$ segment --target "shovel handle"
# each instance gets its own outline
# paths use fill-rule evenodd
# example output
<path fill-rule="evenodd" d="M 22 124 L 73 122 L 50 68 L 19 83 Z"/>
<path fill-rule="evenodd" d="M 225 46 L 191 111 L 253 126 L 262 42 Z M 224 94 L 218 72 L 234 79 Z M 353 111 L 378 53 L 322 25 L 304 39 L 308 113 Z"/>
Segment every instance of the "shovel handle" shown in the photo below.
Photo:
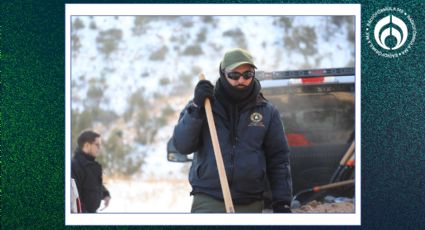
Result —
<path fill-rule="evenodd" d="M 322 190 L 334 188 L 343 186 L 351 184 L 354 184 L 354 179 L 350 179 L 352 180 L 349 180 L 333 183 L 321 186 L 317 186 L 312 189 L 314 192 L 318 192 Z"/>
<path fill-rule="evenodd" d="M 215 157 L 219 175 L 220 182 L 223 194 L 224 202 L 227 213 L 235 213 L 234 208 L 232 200 L 228 182 L 225 170 L 221 151 L 219 143 L 213 116 L 212 111 L 211 104 L 209 98 L 206 98 L 204 105 L 206 113 L 210 134 L 212 141 L 214 152 Z M 199 80 L 205 80 L 205 76 L 202 72 L 199 76 Z"/>
<path fill-rule="evenodd" d="M 345 165 L 348 160 L 349 160 L 352 155 L 353 155 L 355 146 L 355 142 L 353 141 L 346 153 L 344 155 L 340 162 L 341 167 L 342 166 Z"/>

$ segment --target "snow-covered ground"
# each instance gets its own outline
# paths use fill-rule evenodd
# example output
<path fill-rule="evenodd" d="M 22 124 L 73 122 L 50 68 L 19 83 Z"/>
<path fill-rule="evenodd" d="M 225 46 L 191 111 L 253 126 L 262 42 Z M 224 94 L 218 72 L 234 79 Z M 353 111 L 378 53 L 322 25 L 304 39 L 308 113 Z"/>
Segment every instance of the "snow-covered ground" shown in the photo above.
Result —
<path fill-rule="evenodd" d="M 105 185 L 111 193 L 112 198 L 109 207 L 99 212 L 133 212 L 154 213 L 158 212 L 162 213 L 167 212 L 190 212 L 192 198 L 189 194 L 191 189 L 188 179 L 188 170 L 191 163 L 181 163 L 169 162 L 166 157 L 166 144 L 172 132 L 173 124 L 159 129 L 156 143 L 149 146 L 150 153 L 146 157 L 146 163 L 143 165 L 141 173 L 134 175 L 129 179 L 113 179 L 105 178 Z M 104 208 L 100 206 L 99 210 Z"/>
<path fill-rule="evenodd" d="M 173 213 L 177 212 L 182 213 L 190 213 L 192 198 L 189 194 L 190 190 L 190 186 L 187 179 L 157 178 L 145 179 L 139 179 L 135 178 L 132 180 L 108 180 L 106 185 L 111 194 L 112 198 L 108 207 L 104 209 L 103 202 L 99 210 L 100 213 Z"/>
<path fill-rule="evenodd" d="M 105 178 L 105 185 L 111 194 L 112 198 L 108 207 L 102 211 L 103 202 L 98 212 L 116 213 L 117 212 L 136 213 L 157 212 L 161 213 L 168 212 L 190 212 L 190 207 L 192 203 L 192 198 L 189 194 L 191 189 L 188 179 L 188 171 L 190 163 L 183 163 L 169 162 L 167 159 L 167 153 L 166 144 L 172 132 L 173 126 L 172 125 L 161 128 L 158 132 L 157 142 L 149 146 L 149 153 L 146 157 L 146 162 L 142 167 L 142 172 L 133 176 L 128 179 Z"/>

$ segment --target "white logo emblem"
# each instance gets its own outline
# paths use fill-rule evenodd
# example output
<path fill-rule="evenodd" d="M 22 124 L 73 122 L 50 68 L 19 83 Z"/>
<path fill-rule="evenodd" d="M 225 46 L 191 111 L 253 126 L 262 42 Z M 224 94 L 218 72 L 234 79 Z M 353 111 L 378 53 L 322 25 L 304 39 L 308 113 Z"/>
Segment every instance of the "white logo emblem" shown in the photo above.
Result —
<path fill-rule="evenodd" d="M 375 39 L 379 46 L 387 50 L 394 50 L 399 49 L 403 45 L 404 45 L 407 39 L 408 33 L 407 27 L 405 23 L 399 18 L 392 15 L 389 15 L 378 22 L 375 27 L 374 31 L 374 35 Z M 395 46 L 391 48 L 386 45 L 385 40 L 391 36 L 394 36 L 397 42 Z"/>
<path fill-rule="evenodd" d="M 255 126 L 264 127 L 264 125 L 262 121 L 263 117 L 260 113 L 256 112 L 255 112 L 250 115 L 251 123 L 247 126 Z"/>
<path fill-rule="evenodd" d="M 255 112 L 253 113 L 252 113 L 250 117 L 251 121 L 256 123 L 261 121 L 262 119 L 262 115 L 259 113 Z"/>
<path fill-rule="evenodd" d="M 375 12 L 369 20 L 367 24 L 366 33 L 366 39 L 370 47 L 379 55 L 384 57 L 395 58 L 408 52 L 412 46 L 416 38 L 416 27 L 412 18 L 404 11 L 398 8 L 386 7 Z"/>

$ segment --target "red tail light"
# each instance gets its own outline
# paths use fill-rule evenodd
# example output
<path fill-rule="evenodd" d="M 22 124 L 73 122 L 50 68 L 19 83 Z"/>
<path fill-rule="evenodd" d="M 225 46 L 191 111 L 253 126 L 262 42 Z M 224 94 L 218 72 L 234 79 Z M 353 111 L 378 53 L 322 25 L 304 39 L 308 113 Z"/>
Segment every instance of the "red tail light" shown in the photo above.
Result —
<path fill-rule="evenodd" d="M 286 135 L 287 137 L 288 142 L 289 146 L 300 146 L 309 145 L 310 143 L 305 137 L 303 134 L 291 133 L 290 133 Z"/>
<path fill-rule="evenodd" d="M 312 78 L 302 78 L 301 81 L 302 79 L 302 84 L 317 83 L 323 83 L 324 81 L 324 77 L 314 77 Z"/>

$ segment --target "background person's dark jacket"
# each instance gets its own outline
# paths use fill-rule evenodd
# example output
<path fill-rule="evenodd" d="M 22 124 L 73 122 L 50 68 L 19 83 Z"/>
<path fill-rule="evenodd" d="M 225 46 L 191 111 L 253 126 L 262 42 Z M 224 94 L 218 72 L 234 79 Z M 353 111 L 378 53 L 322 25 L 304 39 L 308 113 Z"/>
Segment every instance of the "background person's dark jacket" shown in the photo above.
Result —
<path fill-rule="evenodd" d="M 107 196 L 111 196 L 108 191 L 103 185 L 102 176 L 102 169 L 100 164 L 95 161 L 94 157 L 84 153 L 81 149 L 77 149 L 73 158 L 71 168 L 71 177 L 75 179 L 79 195 L 81 201 L 82 211 L 86 213 L 94 213 L 99 208 L 101 200 Z"/>
<path fill-rule="evenodd" d="M 260 95 L 252 103 L 244 107 L 240 112 L 239 120 L 237 124 L 236 143 L 234 147 L 230 138 L 229 122 L 224 109 L 218 101 L 213 101 L 213 111 L 216 128 L 233 202 L 237 205 L 263 199 L 263 193 L 265 189 L 266 175 L 269 179 L 274 202 L 283 202 L 289 205 L 292 197 L 292 184 L 289 161 L 289 149 L 278 110 Z M 205 116 L 199 116 L 199 110 L 190 102 L 181 113 L 179 121 L 174 130 L 173 143 L 178 151 L 185 154 L 195 153 L 189 175 L 189 179 L 193 189 L 191 194 L 204 193 L 221 200 L 223 199 L 214 153 L 208 126 Z M 261 114 L 262 120 L 256 123 L 251 117 L 255 112 Z"/>

